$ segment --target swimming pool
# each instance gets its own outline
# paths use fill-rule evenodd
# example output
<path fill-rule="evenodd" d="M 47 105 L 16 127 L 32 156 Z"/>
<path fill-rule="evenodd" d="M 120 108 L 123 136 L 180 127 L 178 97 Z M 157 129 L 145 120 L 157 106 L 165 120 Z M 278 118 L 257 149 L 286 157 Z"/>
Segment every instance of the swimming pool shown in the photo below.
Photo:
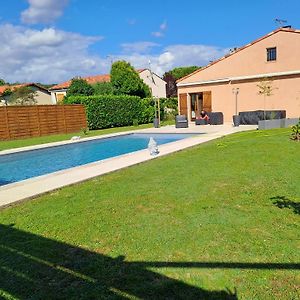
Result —
<path fill-rule="evenodd" d="M 40 149 L 15 153 L 11 154 L 0 155 L 0 186 L 39 176 L 74 167 L 129 153 L 147 148 L 150 137 L 154 138 L 159 146 L 168 143 L 184 139 L 196 135 L 194 134 L 148 134 L 134 133 L 114 137 L 98 139 L 87 141 Z"/>

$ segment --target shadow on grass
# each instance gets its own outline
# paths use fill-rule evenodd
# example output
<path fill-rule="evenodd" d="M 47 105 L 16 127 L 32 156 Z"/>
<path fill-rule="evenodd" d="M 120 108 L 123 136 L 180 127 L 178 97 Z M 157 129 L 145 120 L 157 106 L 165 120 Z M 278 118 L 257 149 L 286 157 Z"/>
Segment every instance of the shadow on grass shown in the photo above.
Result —
<path fill-rule="evenodd" d="M 0 225 L 0 296 L 13 297 L 20 299 L 127 299 L 129 297 L 135 297 L 143 299 L 238 299 L 236 294 L 228 290 L 210 291 L 189 285 L 181 281 L 170 278 L 147 269 L 154 263 L 133 263 L 124 261 L 124 257 L 113 258 L 26 232 L 13 228 L 13 226 Z"/>
<path fill-rule="evenodd" d="M 237 294 L 228 290 L 212 291 L 189 285 L 181 281 L 170 278 L 150 270 L 147 268 L 196 268 L 219 269 L 281 269 L 289 270 L 300 269 L 300 264 L 286 263 L 253 263 L 227 262 L 126 262 L 123 257 L 113 258 L 26 232 L 16 229 L 12 226 L 0 225 L 0 295 L 10 296 L 21 299 L 125 299 L 132 297 L 148 299 L 238 299 Z"/>
<path fill-rule="evenodd" d="M 206 262 L 126 262 L 123 257 L 113 258 L 77 247 L 46 238 L 13 228 L 13 225 L 9 226 L 0 224 L 0 297 L 14 297 L 20 299 L 125 299 L 132 297 L 146 299 L 238 299 L 237 294 L 228 290 L 212 291 L 189 285 L 181 281 L 170 278 L 150 270 L 147 268 L 205 268 L 210 269 L 214 268 L 229 269 L 300 269 L 300 264 L 270 263 Z"/>
<path fill-rule="evenodd" d="M 276 196 L 269 199 L 274 200 L 273 203 L 275 205 L 279 208 L 281 209 L 284 208 L 292 209 L 295 214 L 300 214 L 300 202 L 296 202 L 284 196 Z"/>

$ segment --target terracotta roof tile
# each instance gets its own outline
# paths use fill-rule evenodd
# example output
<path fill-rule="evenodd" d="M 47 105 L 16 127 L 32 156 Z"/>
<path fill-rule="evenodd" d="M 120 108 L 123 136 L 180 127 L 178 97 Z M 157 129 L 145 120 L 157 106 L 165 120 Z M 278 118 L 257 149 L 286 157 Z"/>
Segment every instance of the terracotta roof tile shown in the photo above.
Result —
<path fill-rule="evenodd" d="M 110 82 L 110 74 L 102 74 L 104 75 L 99 75 L 84 77 L 80 77 L 85 80 L 90 84 L 93 84 L 101 82 Z M 66 89 L 71 85 L 71 80 L 64 82 L 51 87 L 49 90 L 53 90 Z M 136 70 L 139 74 L 148 69 L 138 69 Z"/>
<path fill-rule="evenodd" d="M 86 80 L 88 84 L 93 84 L 101 82 L 109 82 L 110 80 L 110 76 L 109 74 L 105 74 L 103 75 L 99 75 L 84 77 L 80 78 Z M 64 82 L 51 87 L 49 90 L 67 89 L 71 84 L 72 79 L 68 81 Z"/>
<path fill-rule="evenodd" d="M 22 87 L 26 86 L 30 86 L 32 84 L 30 83 L 23 83 L 25 84 L 11 85 L 6 85 L 0 86 L 0 94 L 2 94 L 5 90 L 9 89 L 11 90 L 15 90 Z"/>
<path fill-rule="evenodd" d="M 45 88 L 35 83 L 22 83 L 24 84 L 12 85 L 6 85 L 0 86 L 0 95 L 2 95 L 4 91 L 8 89 L 13 90 L 15 90 L 22 87 L 34 86 L 39 88 L 50 94 L 48 90 Z"/>

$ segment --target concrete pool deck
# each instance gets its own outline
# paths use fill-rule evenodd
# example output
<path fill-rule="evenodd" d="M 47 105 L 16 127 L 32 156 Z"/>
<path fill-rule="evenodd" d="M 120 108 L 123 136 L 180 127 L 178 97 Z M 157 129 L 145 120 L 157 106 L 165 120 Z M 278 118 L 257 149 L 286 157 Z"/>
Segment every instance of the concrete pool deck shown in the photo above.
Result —
<path fill-rule="evenodd" d="M 155 156 L 150 156 L 148 149 L 141 150 L 127 154 L 80 166 L 52 173 L 10 184 L 0 187 L 0 207 L 4 207 L 20 201 L 36 197 L 39 195 L 70 185 L 77 183 L 99 176 L 118 170 L 160 157 L 219 138 L 233 133 L 257 129 L 257 125 L 245 125 L 238 127 L 234 127 L 230 124 L 210 126 L 196 126 L 190 123 L 189 128 L 176 129 L 175 126 L 167 126 L 159 128 L 151 128 L 106 135 L 82 139 L 78 141 L 68 141 L 52 143 L 9 150 L 0 151 L 0 155 L 44 148 L 96 139 L 101 139 L 109 137 L 122 135 L 135 132 L 136 133 L 197 133 L 200 135 L 191 137 L 159 146 L 160 153 Z"/>

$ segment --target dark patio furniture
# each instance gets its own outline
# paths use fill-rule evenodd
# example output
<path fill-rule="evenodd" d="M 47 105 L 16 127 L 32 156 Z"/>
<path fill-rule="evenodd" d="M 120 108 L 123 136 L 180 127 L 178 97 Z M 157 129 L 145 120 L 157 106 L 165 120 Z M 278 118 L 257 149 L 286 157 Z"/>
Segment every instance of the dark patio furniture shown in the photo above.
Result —
<path fill-rule="evenodd" d="M 184 115 L 177 115 L 175 118 L 175 127 L 178 128 L 188 128 L 188 121 L 186 116 Z"/>
<path fill-rule="evenodd" d="M 286 118 L 286 111 L 284 110 L 266 110 L 265 112 L 262 110 L 257 110 L 255 111 L 249 111 L 239 112 L 240 120 L 240 124 L 245 125 L 257 125 L 260 120 L 282 119 Z"/>
<path fill-rule="evenodd" d="M 195 121 L 195 125 L 208 125 L 206 124 L 215 125 L 220 125 L 224 123 L 224 119 L 223 114 L 222 112 L 211 112 L 207 113 L 210 119 L 208 121 L 204 119 L 196 119 Z"/>
<path fill-rule="evenodd" d="M 222 112 L 209 112 L 208 115 L 210 119 L 209 122 L 212 125 L 222 125 L 224 122 L 224 117 Z"/>
<path fill-rule="evenodd" d="M 207 125 L 208 123 L 207 119 L 196 119 L 195 121 L 195 125 Z"/>

